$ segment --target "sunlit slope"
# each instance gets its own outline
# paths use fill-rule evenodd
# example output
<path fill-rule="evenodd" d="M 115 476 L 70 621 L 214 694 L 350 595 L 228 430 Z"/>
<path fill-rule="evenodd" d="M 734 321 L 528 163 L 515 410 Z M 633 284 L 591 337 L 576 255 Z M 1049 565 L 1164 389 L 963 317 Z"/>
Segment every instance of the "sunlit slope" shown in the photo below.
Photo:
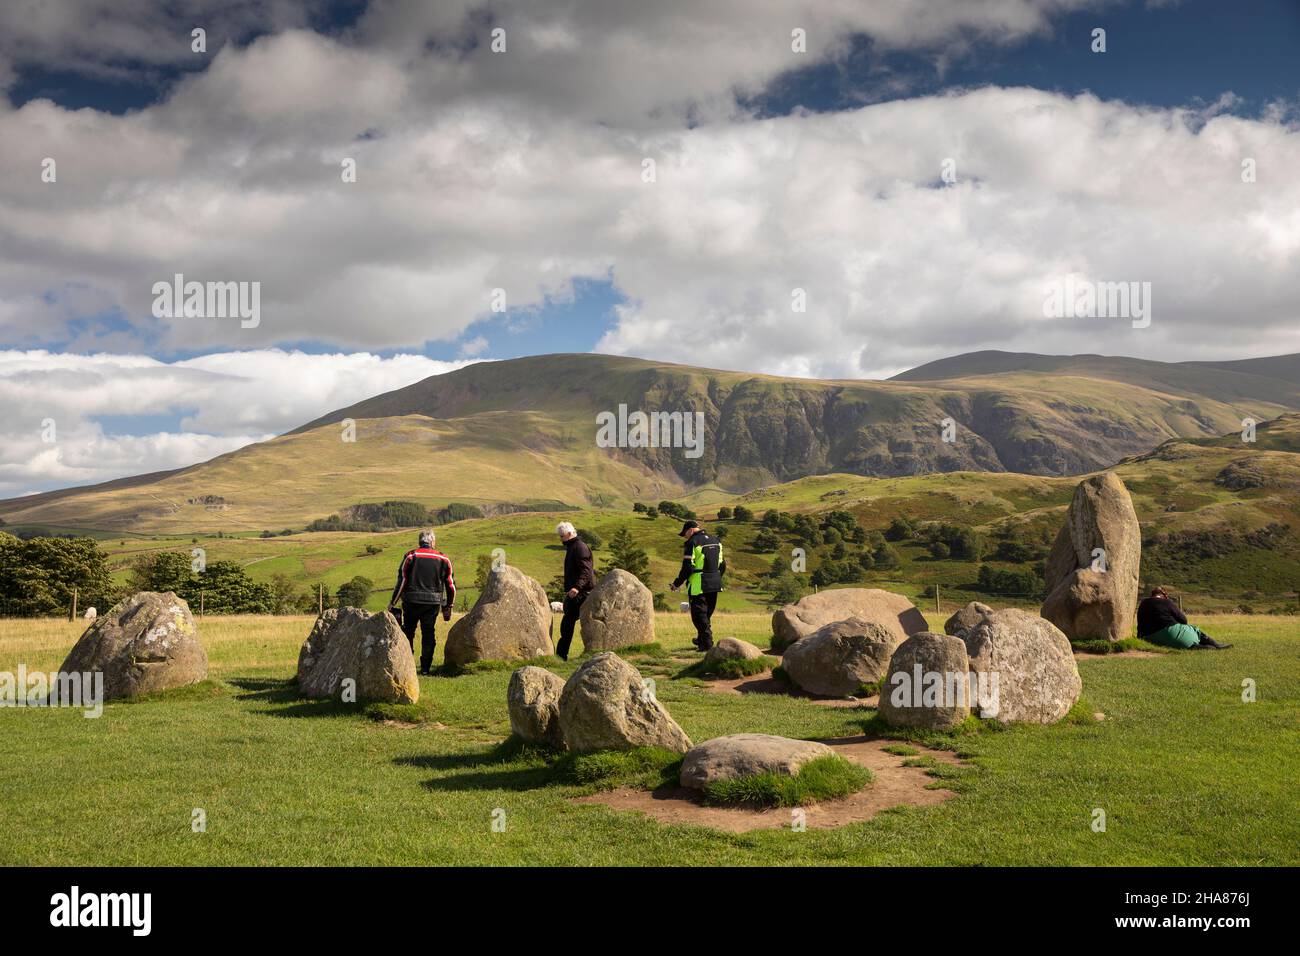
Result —
<path fill-rule="evenodd" d="M 478 364 L 337 410 L 289 434 L 182 470 L 0 502 L 0 517 L 12 524 L 139 531 L 144 533 L 297 528 L 353 504 L 398 498 L 439 506 L 451 501 L 497 505 L 545 500 L 592 508 L 697 493 L 719 497 L 833 472 L 886 478 L 962 472 L 1016 473 L 1048 477 L 1084 474 L 1145 453 L 1172 439 L 1218 440 L 1239 431 L 1245 417 L 1264 422 L 1290 410 L 1272 399 L 1289 399 L 1281 380 L 1251 398 L 1192 396 L 1183 379 L 1159 386 L 1038 368 L 956 377 L 937 382 L 819 381 L 703 369 L 602 355 L 556 355 Z M 701 414 L 705 437 L 698 455 L 684 448 L 598 448 L 596 415 L 626 409 Z M 1217 374 L 1246 380 L 1262 377 L 1200 368 L 1207 383 Z M 345 419 L 357 422 L 357 441 L 342 442 Z M 1284 429 L 1260 430 L 1272 442 Z"/>
<path fill-rule="evenodd" d="M 260 443 L 149 483 L 86 490 L 74 495 L 35 496 L 6 502 L 0 512 L 10 525 L 34 523 L 152 533 L 297 529 L 353 504 L 404 498 L 436 507 L 455 501 L 481 505 L 524 504 L 541 499 L 556 500 L 587 509 L 603 495 L 656 498 L 681 489 L 633 462 L 610 457 L 587 440 L 577 440 L 573 426 L 536 413 L 486 413 L 473 418 L 437 421 L 417 416 L 357 421 L 355 442 L 342 441 L 342 427 L 330 425 Z"/>

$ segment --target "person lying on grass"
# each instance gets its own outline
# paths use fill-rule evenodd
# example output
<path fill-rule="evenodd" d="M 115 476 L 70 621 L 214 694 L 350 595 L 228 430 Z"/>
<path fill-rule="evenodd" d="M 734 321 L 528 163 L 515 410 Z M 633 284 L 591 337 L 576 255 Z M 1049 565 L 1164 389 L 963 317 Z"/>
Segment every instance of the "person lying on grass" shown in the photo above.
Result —
<path fill-rule="evenodd" d="M 1231 644 L 1220 644 L 1196 627 L 1189 624 L 1186 617 L 1176 603 L 1170 600 L 1164 587 L 1155 587 L 1149 596 L 1140 602 L 1137 615 L 1138 637 L 1161 646 L 1184 649 L 1227 649 Z"/>

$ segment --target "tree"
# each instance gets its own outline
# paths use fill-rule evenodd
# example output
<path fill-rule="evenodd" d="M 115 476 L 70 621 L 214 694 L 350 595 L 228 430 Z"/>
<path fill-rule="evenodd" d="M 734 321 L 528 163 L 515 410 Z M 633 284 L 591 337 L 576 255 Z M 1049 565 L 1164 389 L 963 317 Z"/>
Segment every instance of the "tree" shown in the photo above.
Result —
<path fill-rule="evenodd" d="M 651 520 L 655 520 L 658 518 L 659 514 L 658 508 L 654 506 L 647 507 L 645 512 L 647 517 Z"/>
<path fill-rule="evenodd" d="M 133 592 L 140 591 L 172 592 L 183 595 L 193 578 L 192 558 L 189 553 L 177 551 L 166 551 L 142 554 L 133 561 L 128 579 L 128 589 Z"/>
<path fill-rule="evenodd" d="M 594 551 L 599 548 L 603 540 L 595 531 L 585 528 L 577 529 L 576 533 L 578 538 L 588 545 L 589 548 Z"/>
<path fill-rule="evenodd" d="M 363 576 L 358 575 L 339 587 L 337 591 L 338 602 L 340 607 L 352 607 L 363 608 L 368 600 L 370 592 L 373 587 L 373 581 Z"/>
<path fill-rule="evenodd" d="M 291 614 L 296 612 L 303 602 L 302 597 L 290 578 L 285 573 L 277 573 L 272 576 L 268 585 L 272 600 L 272 613 L 279 614 Z"/>
<path fill-rule="evenodd" d="M 492 569 L 493 560 L 490 554 L 481 554 L 476 559 L 474 586 L 481 591 L 486 587 L 489 575 Z"/>
<path fill-rule="evenodd" d="M 888 542 L 881 542 L 872 555 L 875 568 L 884 570 L 895 569 L 900 565 L 900 559 L 898 553 Z"/>
<path fill-rule="evenodd" d="M 796 602 L 807 592 L 802 580 L 786 568 L 779 576 L 775 578 L 772 585 L 770 603 L 776 605 L 783 605 Z"/>
<path fill-rule="evenodd" d="M 733 520 L 740 522 L 748 522 L 753 520 L 753 514 L 752 510 L 742 505 L 737 505 L 733 510 Z"/>
<path fill-rule="evenodd" d="M 610 540 L 608 559 L 602 573 L 615 569 L 622 569 L 632 574 L 648 587 L 651 585 L 649 559 L 647 553 L 637 545 L 629 529 L 623 526 Z"/>
<path fill-rule="evenodd" d="M 79 604 L 83 606 L 111 604 L 116 595 L 108 572 L 106 556 L 93 539 L 34 537 L 24 541 L 6 533 L 0 533 L 0 604 L 11 614 L 23 616 L 66 612 L 70 608 L 73 589 L 77 591 Z"/>
<path fill-rule="evenodd" d="M 634 513 L 644 513 L 647 511 L 647 507 L 644 503 L 640 502 L 635 502 L 632 509 Z"/>
<path fill-rule="evenodd" d="M 729 529 L 725 526 L 719 526 L 714 529 L 713 534 L 720 542 L 727 536 Z"/>
<path fill-rule="evenodd" d="M 885 539 L 889 541 L 895 541 L 908 540 L 915 536 L 916 530 L 915 525 L 905 516 L 898 516 L 893 519 L 884 533 Z"/>
<path fill-rule="evenodd" d="M 718 509 L 717 516 L 718 520 L 728 520 L 732 518 L 733 514 L 732 507 L 724 506 Z"/>
<path fill-rule="evenodd" d="M 769 553 L 777 550 L 781 545 L 780 539 L 774 532 L 767 528 L 762 528 L 755 536 L 752 543 L 753 549 L 759 553 Z"/>

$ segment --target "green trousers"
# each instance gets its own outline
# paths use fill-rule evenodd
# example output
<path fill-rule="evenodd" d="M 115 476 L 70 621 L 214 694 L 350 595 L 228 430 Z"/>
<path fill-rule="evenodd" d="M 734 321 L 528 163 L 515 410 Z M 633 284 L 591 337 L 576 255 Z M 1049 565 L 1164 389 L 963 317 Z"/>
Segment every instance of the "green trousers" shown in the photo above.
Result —
<path fill-rule="evenodd" d="M 1175 623 L 1162 630 L 1146 636 L 1143 639 L 1155 644 L 1167 647 L 1186 649 L 1199 645 L 1202 633 L 1199 629 L 1189 624 Z"/>

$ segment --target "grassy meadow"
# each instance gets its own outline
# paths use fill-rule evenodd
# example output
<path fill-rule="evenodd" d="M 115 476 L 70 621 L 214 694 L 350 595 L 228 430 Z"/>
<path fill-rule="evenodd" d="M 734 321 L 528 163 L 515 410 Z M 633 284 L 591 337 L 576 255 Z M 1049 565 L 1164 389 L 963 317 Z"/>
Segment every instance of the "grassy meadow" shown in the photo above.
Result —
<path fill-rule="evenodd" d="M 661 825 L 637 813 L 570 801 L 594 788 L 565 777 L 536 753 L 501 748 L 509 733 L 505 696 L 510 668 L 485 669 L 462 676 L 421 678 L 423 724 L 384 723 L 350 707 L 298 699 L 292 683 L 299 645 L 311 626 L 311 617 L 209 617 L 200 624 L 211 667 L 208 682 L 143 701 L 108 704 L 98 720 L 74 710 L 0 708 L 0 864 L 456 864 L 489 865 L 562 864 L 663 865 L 812 864 L 938 865 L 1295 864 L 1300 861 L 1300 821 L 1295 812 L 1295 755 L 1300 749 L 1300 646 L 1292 618 L 1256 616 L 1208 616 L 1197 623 L 1237 646 L 1226 652 L 1081 659 L 1084 701 L 1073 718 L 1051 727 L 991 727 L 927 740 L 970 759 L 964 767 L 935 769 L 936 783 L 959 794 L 936 806 L 900 808 L 843 828 L 794 832 L 788 828 L 729 834 L 701 827 Z M 881 731 L 872 710 L 831 708 L 789 696 L 719 694 L 680 674 L 690 661 L 687 616 L 661 613 L 655 624 L 662 651 L 631 656 L 644 675 L 656 677 L 658 695 L 694 741 L 745 730 L 820 739 Z M 0 621 L 0 671 L 56 669 L 81 630 L 79 624 L 45 619 Z M 714 633 L 764 643 L 770 626 L 766 613 L 718 613 Z M 1258 700 L 1242 702 L 1242 682 L 1255 681 Z M 192 832 L 194 810 L 206 813 L 206 832 Z M 565 676 L 577 665 L 548 659 L 547 666 Z M 492 831 L 493 811 L 505 811 L 505 832 Z M 1097 808 L 1106 812 L 1105 833 L 1091 827 Z"/>

